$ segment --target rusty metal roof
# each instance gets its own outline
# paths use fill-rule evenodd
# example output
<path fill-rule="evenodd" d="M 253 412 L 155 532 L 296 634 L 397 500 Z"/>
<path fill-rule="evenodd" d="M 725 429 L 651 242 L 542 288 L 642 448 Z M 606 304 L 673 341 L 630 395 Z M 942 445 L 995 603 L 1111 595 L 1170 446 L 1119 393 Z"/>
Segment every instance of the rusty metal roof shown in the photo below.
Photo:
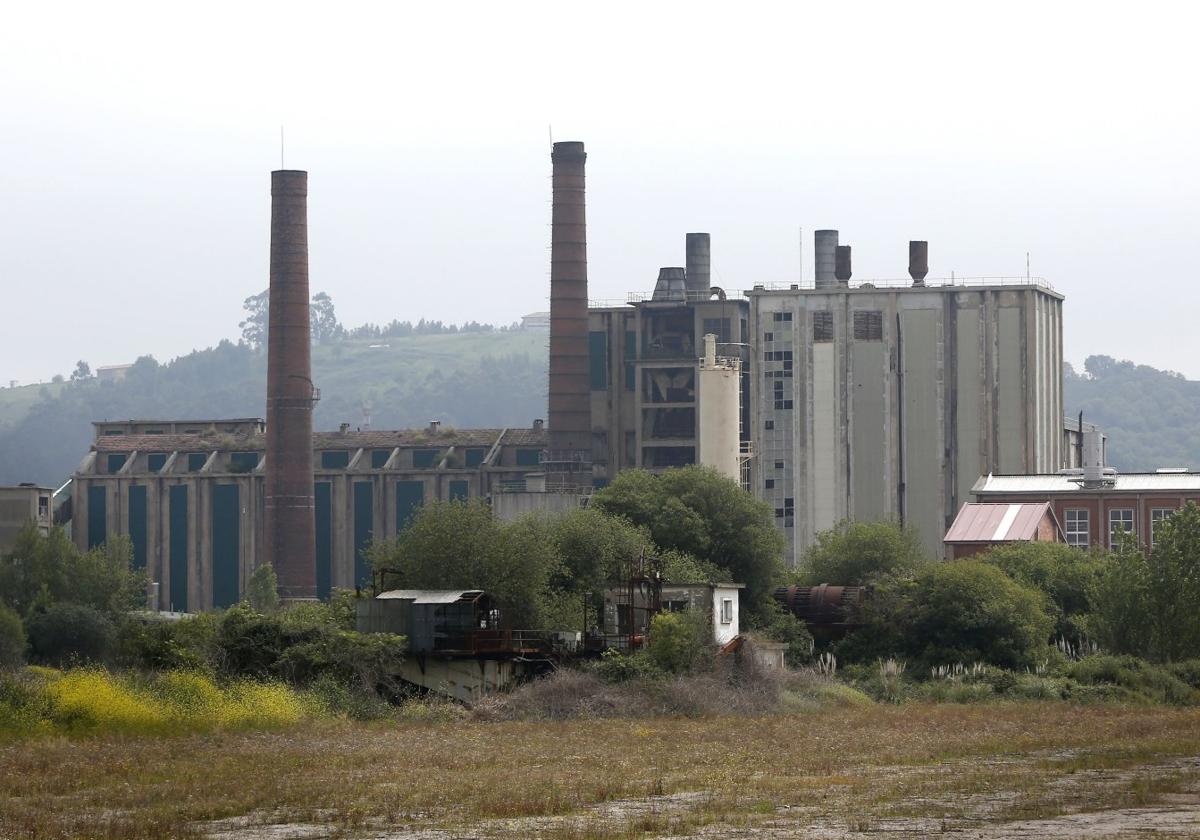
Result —
<path fill-rule="evenodd" d="M 1036 538 L 1039 525 L 1050 509 L 1050 502 L 1030 503 L 968 503 L 963 505 L 943 541 L 949 543 L 974 543 L 1028 541 Z"/>
<path fill-rule="evenodd" d="M 317 432 L 313 434 L 313 447 L 315 451 L 330 450 L 382 449 L 398 447 L 409 448 L 491 447 L 503 433 L 503 445 L 545 448 L 549 437 L 544 429 L 519 428 L 515 429 L 443 429 L 433 433 L 425 429 L 409 430 L 348 432 Z M 265 450 L 266 436 L 260 433 L 244 434 L 207 431 L 198 434 L 104 435 L 94 440 L 93 447 L 97 452 L 115 452 L 234 451 Z"/>

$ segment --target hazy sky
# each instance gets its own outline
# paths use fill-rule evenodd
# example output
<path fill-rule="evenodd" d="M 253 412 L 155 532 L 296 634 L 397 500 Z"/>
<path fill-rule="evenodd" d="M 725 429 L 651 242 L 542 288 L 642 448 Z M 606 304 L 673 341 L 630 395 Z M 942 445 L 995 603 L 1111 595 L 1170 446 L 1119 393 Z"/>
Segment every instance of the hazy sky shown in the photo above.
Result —
<path fill-rule="evenodd" d="M 681 265 L 686 231 L 711 231 L 714 281 L 732 290 L 799 277 L 798 230 L 804 228 L 805 278 L 811 279 L 811 230 L 833 226 L 854 249 L 854 279 L 905 277 L 908 239 L 929 239 L 931 276 L 1024 275 L 1026 261 L 1065 295 L 1066 358 L 1103 353 L 1199 376 L 1200 109 L 1197 16 L 1184 3 L 568 3 L 226 4 L 6 3 L 0 30 L 0 382 L 46 380 L 84 358 L 94 366 L 127 362 L 148 352 L 163 360 L 238 334 L 242 300 L 268 285 L 269 172 L 280 165 L 279 125 L 286 130 L 286 166 L 309 170 L 311 285 L 332 295 L 343 323 L 426 318 L 507 322 L 548 306 L 550 136 L 588 145 L 589 292 L 595 299 L 623 299 L 627 290 L 649 290 L 661 265 Z"/>

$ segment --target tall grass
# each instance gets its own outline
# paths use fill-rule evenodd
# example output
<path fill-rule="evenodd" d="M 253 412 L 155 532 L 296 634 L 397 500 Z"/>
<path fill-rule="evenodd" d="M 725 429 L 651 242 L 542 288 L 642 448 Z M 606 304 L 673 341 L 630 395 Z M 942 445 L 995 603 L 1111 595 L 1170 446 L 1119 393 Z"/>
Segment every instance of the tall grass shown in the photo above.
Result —
<path fill-rule="evenodd" d="M 294 726 L 309 718 L 328 715 L 328 709 L 312 695 L 301 693 L 283 684 L 239 681 L 221 685 L 205 674 L 175 670 L 148 677 L 133 674 L 116 674 L 100 668 L 82 668 L 63 672 L 46 669 L 30 670 L 0 677 L 0 734 L 11 737 L 44 734 L 162 734 L 254 729 L 276 729 Z"/>

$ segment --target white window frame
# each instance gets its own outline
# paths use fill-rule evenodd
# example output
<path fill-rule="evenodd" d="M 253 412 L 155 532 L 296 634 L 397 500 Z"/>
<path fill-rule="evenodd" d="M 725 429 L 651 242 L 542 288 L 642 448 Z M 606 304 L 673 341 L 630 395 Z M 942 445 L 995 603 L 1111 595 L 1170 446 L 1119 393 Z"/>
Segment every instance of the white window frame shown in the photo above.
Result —
<path fill-rule="evenodd" d="M 721 624 L 731 624 L 733 620 L 733 598 L 721 598 Z"/>
<path fill-rule="evenodd" d="M 1085 549 L 1090 546 L 1090 508 L 1069 508 L 1064 511 L 1064 533 L 1067 544 L 1073 547 Z"/>
<path fill-rule="evenodd" d="M 1178 511 L 1178 508 L 1152 508 L 1150 511 L 1150 544 L 1153 549 L 1156 541 L 1156 528 L 1157 524 L 1165 520 Z"/>
<path fill-rule="evenodd" d="M 1118 525 L 1136 538 L 1137 534 L 1136 508 L 1119 508 L 1115 507 L 1108 510 L 1109 533 L 1109 550 L 1116 549 L 1116 531 L 1114 526 Z"/>

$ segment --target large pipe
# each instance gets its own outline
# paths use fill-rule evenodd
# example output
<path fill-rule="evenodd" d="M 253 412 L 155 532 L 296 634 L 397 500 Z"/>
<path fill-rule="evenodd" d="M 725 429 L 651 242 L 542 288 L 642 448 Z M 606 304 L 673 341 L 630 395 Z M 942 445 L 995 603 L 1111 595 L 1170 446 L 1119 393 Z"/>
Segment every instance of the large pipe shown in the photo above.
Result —
<path fill-rule="evenodd" d="M 711 290 L 710 268 L 711 260 L 711 241 L 709 233 L 687 233 L 686 238 L 686 279 L 687 295 L 690 300 L 707 300 Z"/>
<path fill-rule="evenodd" d="M 837 282 L 835 273 L 836 251 L 838 244 L 838 230 L 817 230 L 814 234 L 815 286 L 819 289 L 836 288 Z"/>
<path fill-rule="evenodd" d="M 914 287 L 921 287 L 925 285 L 924 280 L 928 272 L 928 241 L 909 241 L 909 271 Z"/>
<path fill-rule="evenodd" d="M 314 488 L 313 480 L 312 419 L 315 390 L 311 378 L 311 363 L 307 221 L 307 172 L 283 169 L 272 173 L 272 196 L 268 330 L 267 419 L 265 478 L 265 561 L 275 568 L 281 597 L 288 600 L 316 599 Z"/>
<path fill-rule="evenodd" d="M 588 310 L 586 260 L 585 169 L 586 155 L 583 142 L 559 142 L 552 145 L 552 219 L 549 384 L 549 447 L 558 452 L 588 453 L 580 458 L 590 461 L 591 398 L 588 374 Z"/>

